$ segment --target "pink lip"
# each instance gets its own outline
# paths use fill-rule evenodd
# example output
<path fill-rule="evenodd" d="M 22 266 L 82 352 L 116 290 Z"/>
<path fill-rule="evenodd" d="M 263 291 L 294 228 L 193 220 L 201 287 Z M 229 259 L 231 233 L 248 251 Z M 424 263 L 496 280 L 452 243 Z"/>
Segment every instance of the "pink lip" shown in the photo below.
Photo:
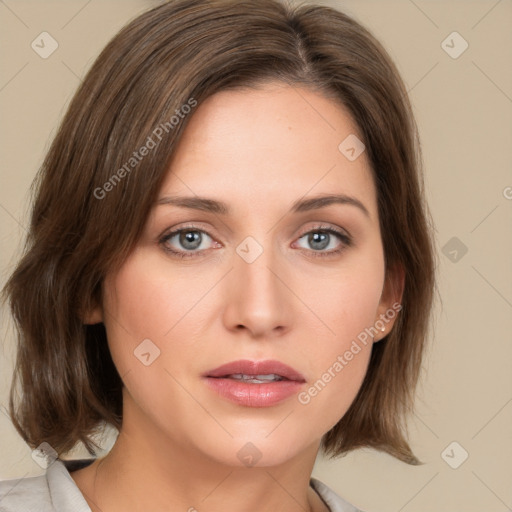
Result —
<path fill-rule="evenodd" d="M 305 380 L 301 374 L 292 368 L 278 361 L 270 360 L 260 361 L 240 360 L 226 364 L 207 372 L 203 375 L 209 387 L 221 395 L 239 405 L 251 407 L 268 407 L 276 404 L 298 392 Z M 227 377 L 232 374 L 261 375 L 275 374 L 285 378 L 286 380 L 277 381 L 261 384 L 238 381 Z"/>

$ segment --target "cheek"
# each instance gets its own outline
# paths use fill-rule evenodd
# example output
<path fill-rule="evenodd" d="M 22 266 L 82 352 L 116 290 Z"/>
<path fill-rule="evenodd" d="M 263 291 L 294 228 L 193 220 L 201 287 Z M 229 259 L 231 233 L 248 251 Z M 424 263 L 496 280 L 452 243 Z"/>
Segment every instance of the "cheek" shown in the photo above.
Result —
<path fill-rule="evenodd" d="M 157 339 L 165 339 L 167 335 L 172 336 L 171 332 L 179 328 L 182 321 L 187 322 L 189 313 L 196 308 L 202 297 L 215 285 L 218 276 L 194 271 L 190 268 L 180 268 L 176 265 L 170 265 L 159 255 L 150 250 L 136 249 L 114 277 L 106 280 L 103 301 L 104 306 L 115 322 L 111 322 L 113 329 L 123 328 L 133 336 L 145 338 L 153 336 Z"/>
<path fill-rule="evenodd" d="M 182 272 L 178 275 L 171 275 L 169 265 L 162 265 L 161 258 L 155 258 L 147 251 L 136 249 L 124 263 L 118 273 L 105 279 L 103 303 L 108 342 L 113 361 L 124 383 L 130 405 L 124 410 L 128 414 L 134 410 L 143 410 L 145 416 L 155 424 L 165 425 L 168 432 L 178 428 L 179 422 L 169 420 L 178 410 L 181 417 L 197 417 L 204 413 L 183 391 L 180 384 L 185 381 L 173 365 L 180 366 L 183 361 L 194 361 L 197 357 L 193 330 L 196 310 L 194 306 L 212 285 L 204 277 L 200 279 L 190 272 L 185 279 Z"/>
<path fill-rule="evenodd" d="M 315 287 L 316 293 L 309 292 L 307 296 L 311 304 L 320 306 L 317 315 L 323 325 L 318 329 L 318 319 L 311 315 L 307 317 L 312 326 L 316 322 L 317 334 L 313 351 L 310 346 L 303 346 L 308 358 L 309 371 L 308 386 L 298 397 L 299 403 L 320 421 L 326 431 L 336 424 L 345 413 L 357 395 L 366 373 L 373 343 L 371 334 L 376 320 L 384 278 L 384 269 L 382 261 L 373 259 L 373 263 L 351 268 L 350 272 L 340 273 L 339 277 L 326 280 L 321 288 Z"/>
<path fill-rule="evenodd" d="M 307 424 L 313 435 L 320 437 L 334 427 L 346 413 L 356 397 L 365 376 L 371 352 L 371 345 L 365 345 L 354 343 L 342 350 L 332 354 L 327 358 L 315 379 L 308 381 L 307 387 L 297 395 L 298 407 L 302 409 L 300 416 L 306 419 Z"/>
<path fill-rule="evenodd" d="M 323 348 L 318 355 L 331 354 L 346 349 L 350 342 L 375 323 L 384 283 L 384 267 L 383 260 L 370 254 L 367 258 L 361 258 L 356 264 L 350 261 L 341 267 L 339 271 L 321 276 L 316 276 L 314 280 L 303 282 L 300 292 L 301 296 L 306 298 L 306 303 L 315 314 L 305 314 L 302 321 L 308 323 L 310 331 L 315 323 L 318 334 L 318 345 Z"/>
<path fill-rule="evenodd" d="M 198 298 L 207 290 L 208 283 L 190 272 L 186 280 L 177 276 L 169 275 L 169 266 L 162 268 L 161 262 L 147 254 L 143 250 L 137 249 L 130 256 L 116 275 L 105 279 L 103 303 L 105 322 L 110 350 L 120 373 L 134 368 L 139 369 L 140 362 L 133 356 L 142 342 L 149 339 L 164 354 L 168 344 L 175 333 L 179 331 Z M 180 344 L 186 350 L 188 343 Z"/>
<path fill-rule="evenodd" d="M 372 348 L 372 339 L 365 330 L 373 325 L 376 302 L 373 298 L 364 303 L 360 302 L 343 304 L 344 308 L 333 309 L 330 319 L 335 335 L 324 335 L 317 339 L 314 350 L 308 349 L 309 368 L 307 386 L 297 397 L 298 402 L 303 409 L 306 418 L 311 418 L 312 428 L 320 428 L 322 434 L 331 429 L 345 414 L 356 397 L 366 374 Z"/>
<path fill-rule="evenodd" d="M 149 251 L 141 249 L 134 252 L 115 276 L 105 282 L 104 308 L 107 314 L 105 322 L 112 358 L 136 402 L 143 405 L 148 414 L 166 415 L 170 402 L 188 421 L 193 421 L 193 414 L 203 415 L 190 400 L 182 399 L 182 392 L 172 379 L 169 372 L 180 381 L 187 382 L 187 377 L 180 372 L 178 362 L 201 360 L 205 340 L 209 322 L 217 309 L 227 304 L 222 301 L 211 306 L 214 294 L 201 301 L 215 286 L 220 277 L 214 273 L 187 272 L 187 269 L 172 269 Z M 374 324 L 384 276 L 382 261 L 375 256 L 376 250 L 366 258 L 359 255 L 357 262 L 350 260 L 336 272 L 299 272 L 290 278 L 294 290 L 301 301 L 290 295 L 287 307 L 292 311 L 291 318 L 296 335 L 289 347 L 295 354 L 294 359 L 301 362 L 308 385 L 294 403 L 304 436 L 318 437 L 334 426 L 345 413 L 356 396 L 365 375 L 371 351 L 371 338 L 361 342 L 361 334 Z M 144 339 L 150 339 L 161 351 L 161 355 L 149 366 L 143 366 L 133 353 Z"/>

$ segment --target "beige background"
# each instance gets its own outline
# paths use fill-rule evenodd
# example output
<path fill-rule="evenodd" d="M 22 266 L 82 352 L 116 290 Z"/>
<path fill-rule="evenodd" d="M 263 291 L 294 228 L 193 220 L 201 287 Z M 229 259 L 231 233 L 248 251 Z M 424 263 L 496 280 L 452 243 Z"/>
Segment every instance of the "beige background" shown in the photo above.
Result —
<path fill-rule="evenodd" d="M 504 512 L 512 510 L 512 265 L 512 29 L 512 1 L 446 1 L 408 0 L 380 1 L 361 0 L 339 1 L 321 2 L 343 9 L 374 31 L 396 61 L 410 92 L 422 137 L 429 199 L 437 230 L 440 290 L 443 302 L 436 315 L 435 330 L 418 397 L 417 411 L 410 421 L 411 444 L 425 465 L 414 468 L 377 452 L 361 450 L 332 462 L 319 458 L 313 474 L 366 512 L 483 512 Z M 0 3 L 0 34 L 3 56 L 0 69 L 1 149 L 0 228 L 2 285 L 18 256 L 26 222 L 29 186 L 68 103 L 82 76 L 100 50 L 121 26 L 157 1 L 24 1 L 6 0 Z M 4 411 L 0 408 L 0 479 L 40 474 L 43 470 L 31 459 L 31 451 L 16 434 Z M 4 310 L 2 314 L 2 355 L 0 359 L 0 401 L 5 407 L 13 358 L 13 334 Z M 44 30 L 58 40 L 59 48 L 47 60 L 37 56 L 29 44 Z M 470 44 L 464 53 L 454 60 L 442 49 L 441 42 L 455 30 Z M 460 444 L 445 459 L 457 463 L 464 448 L 470 456 L 458 469 L 452 469 L 440 455 L 453 440 Z M 467 253 L 453 262 L 453 247 L 443 248 L 453 236 L 467 247 Z M 461 42 L 454 40 L 455 50 Z"/>

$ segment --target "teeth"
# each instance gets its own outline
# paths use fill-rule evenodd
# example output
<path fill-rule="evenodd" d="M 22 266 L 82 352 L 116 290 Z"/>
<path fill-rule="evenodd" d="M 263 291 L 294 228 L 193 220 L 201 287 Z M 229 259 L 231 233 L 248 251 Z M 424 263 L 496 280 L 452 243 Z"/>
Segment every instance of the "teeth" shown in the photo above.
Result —
<path fill-rule="evenodd" d="M 227 376 L 232 379 L 250 383 L 261 383 L 277 381 L 283 380 L 283 377 L 276 374 L 256 375 L 257 376 L 252 375 L 242 374 L 232 374 Z"/>

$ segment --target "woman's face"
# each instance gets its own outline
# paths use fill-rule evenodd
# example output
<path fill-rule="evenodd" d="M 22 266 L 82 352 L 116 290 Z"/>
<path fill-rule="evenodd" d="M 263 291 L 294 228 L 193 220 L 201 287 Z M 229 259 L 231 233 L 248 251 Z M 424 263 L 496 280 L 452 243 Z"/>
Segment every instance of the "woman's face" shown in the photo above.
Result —
<path fill-rule="evenodd" d="M 345 110 L 322 95 L 303 88 L 274 83 L 255 90 L 225 91 L 214 95 L 196 109 L 184 133 L 138 245 L 117 273 L 106 276 L 102 312 L 113 359 L 125 384 L 123 429 L 133 433 L 142 430 L 153 436 L 230 465 L 277 465 L 314 446 L 343 416 L 355 398 L 367 370 L 376 325 L 387 329 L 374 338 L 379 339 L 388 333 L 394 320 L 382 320 L 398 298 L 385 283 L 385 269 L 375 189 L 367 157 L 357 139 L 358 129 Z M 335 202 L 320 198 L 339 196 Z"/>

